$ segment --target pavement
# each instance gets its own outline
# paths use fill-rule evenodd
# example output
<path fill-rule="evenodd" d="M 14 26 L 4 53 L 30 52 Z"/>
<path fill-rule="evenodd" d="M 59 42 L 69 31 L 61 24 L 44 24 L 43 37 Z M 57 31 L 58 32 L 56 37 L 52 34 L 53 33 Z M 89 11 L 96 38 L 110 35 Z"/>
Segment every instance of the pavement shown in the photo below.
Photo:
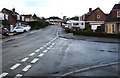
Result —
<path fill-rule="evenodd" d="M 100 42 L 105 43 L 120 43 L 120 39 L 114 38 L 106 38 L 98 37 L 86 36 L 78 35 L 80 36 L 76 35 L 73 35 L 73 33 L 67 33 L 63 30 L 64 31 L 59 32 L 59 37 L 69 39 L 78 40 L 91 41 L 95 42 L 99 42 L 102 43 Z"/>

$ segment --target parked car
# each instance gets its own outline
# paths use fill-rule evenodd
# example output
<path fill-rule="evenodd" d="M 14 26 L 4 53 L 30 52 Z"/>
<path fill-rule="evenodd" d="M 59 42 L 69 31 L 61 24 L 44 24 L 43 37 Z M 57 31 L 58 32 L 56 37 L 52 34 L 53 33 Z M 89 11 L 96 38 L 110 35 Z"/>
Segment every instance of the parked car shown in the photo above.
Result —
<path fill-rule="evenodd" d="M 26 32 L 31 30 L 27 27 L 21 26 L 16 26 L 13 30 L 13 32 Z"/>
<path fill-rule="evenodd" d="M 5 35 L 5 36 L 9 35 L 9 30 L 6 28 L 2 28 L 4 27 L 0 28 L 0 34 Z"/>
<path fill-rule="evenodd" d="M 22 26 L 28 30 L 30 30 L 32 28 L 28 25 L 27 25 Z"/>

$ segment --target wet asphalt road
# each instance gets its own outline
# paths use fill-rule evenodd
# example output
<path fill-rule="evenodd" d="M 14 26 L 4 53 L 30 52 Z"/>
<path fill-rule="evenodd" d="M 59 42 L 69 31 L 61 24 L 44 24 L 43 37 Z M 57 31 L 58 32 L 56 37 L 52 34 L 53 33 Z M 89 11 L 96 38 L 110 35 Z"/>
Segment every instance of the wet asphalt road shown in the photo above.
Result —
<path fill-rule="evenodd" d="M 2 40 L 2 75 L 6 77 L 8 76 L 15 77 L 29 77 L 34 76 L 39 78 L 41 76 L 68 76 L 66 75 L 75 76 L 118 76 L 118 62 L 119 58 L 118 41 L 117 39 L 109 39 L 101 38 L 78 36 L 74 36 L 71 34 L 66 34 L 60 26 L 49 26 L 47 27 L 39 30 L 33 31 L 15 36 L 7 38 Z M 81 70 L 85 68 L 85 70 L 81 71 Z"/>

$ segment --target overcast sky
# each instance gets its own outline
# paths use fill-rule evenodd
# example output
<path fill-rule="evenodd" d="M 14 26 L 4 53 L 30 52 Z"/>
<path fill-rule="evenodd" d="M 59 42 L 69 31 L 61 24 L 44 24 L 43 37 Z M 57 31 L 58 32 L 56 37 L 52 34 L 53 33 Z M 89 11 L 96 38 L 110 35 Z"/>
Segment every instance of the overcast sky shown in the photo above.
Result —
<path fill-rule="evenodd" d="M 100 7 L 105 13 L 109 13 L 115 4 L 117 4 L 120 0 L 0 0 L 0 9 L 1 11 L 4 7 L 5 8 L 12 10 L 10 9 L 14 8 L 16 9 L 16 13 L 17 12 L 20 14 L 34 14 L 34 12 L 37 16 L 42 17 L 58 16 L 60 17 L 64 16 L 71 17 L 78 15 L 80 16 L 88 12 L 90 7 L 91 8 L 93 9 L 93 10 L 97 8 L 98 7 Z"/>

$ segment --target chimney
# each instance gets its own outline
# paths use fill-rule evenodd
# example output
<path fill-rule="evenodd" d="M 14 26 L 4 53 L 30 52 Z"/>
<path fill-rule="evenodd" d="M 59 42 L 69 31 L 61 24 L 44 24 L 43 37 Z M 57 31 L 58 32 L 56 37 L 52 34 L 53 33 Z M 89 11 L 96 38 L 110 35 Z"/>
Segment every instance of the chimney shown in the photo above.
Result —
<path fill-rule="evenodd" d="M 15 8 L 14 8 L 12 10 L 15 14 Z"/>
<path fill-rule="evenodd" d="M 93 11 L 92 10 L 92 8 L 89 8 L 89 12 Z"/>

